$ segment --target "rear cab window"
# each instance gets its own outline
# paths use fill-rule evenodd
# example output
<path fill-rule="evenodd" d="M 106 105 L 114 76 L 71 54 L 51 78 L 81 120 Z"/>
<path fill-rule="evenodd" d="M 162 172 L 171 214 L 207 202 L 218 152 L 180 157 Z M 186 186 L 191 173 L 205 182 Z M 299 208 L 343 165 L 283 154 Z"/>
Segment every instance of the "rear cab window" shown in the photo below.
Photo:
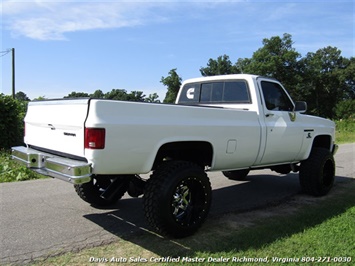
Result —
<path fill-rule="evenodd" d="M 193 83 L 185 84 L 181 92 L 178 104 L 187 104 L 191 105 L 204 104 L 216 104 L 220 103 L 227 104 L 225 103 L 242 104 L 252 104 L 248 83 L 244 80 L 234 80 L 232 81 L 219 81 L 209 82 Z"/>

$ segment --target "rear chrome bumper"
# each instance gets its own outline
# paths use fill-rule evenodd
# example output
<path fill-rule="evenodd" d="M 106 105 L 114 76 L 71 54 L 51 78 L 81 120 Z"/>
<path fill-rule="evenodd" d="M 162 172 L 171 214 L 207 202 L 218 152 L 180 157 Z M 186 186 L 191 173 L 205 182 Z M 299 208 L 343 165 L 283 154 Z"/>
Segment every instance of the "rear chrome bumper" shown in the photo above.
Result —
<path fill-rule="evenodd" d="M 16 161 L 20 163 L 25 165 L 32 170 L 44 175 L 50 176 L 56 178 L 69 182 L 73 184 L 80 184 L 89 182 L 91 179 L 92 171 L 91 164 L 81 161 L 69 159 L 61 157 L 51 154 L 39 151 L 34 149 L 28 148 L 22 146 L 12 147 L 12 158 Z"/>

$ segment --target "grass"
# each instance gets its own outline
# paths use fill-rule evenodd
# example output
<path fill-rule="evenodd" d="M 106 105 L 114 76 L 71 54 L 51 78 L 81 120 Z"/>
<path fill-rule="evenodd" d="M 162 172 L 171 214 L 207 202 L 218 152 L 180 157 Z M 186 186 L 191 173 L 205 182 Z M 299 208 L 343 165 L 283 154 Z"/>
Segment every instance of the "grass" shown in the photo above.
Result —
<path fill-rule="evenodd" d="M 170 265 L 173 260 L 178 260 L 179 264 L 190 261 L 194 265 L 218 264 L 233 265 L 238 262 L 244 265 L 260 265 L 265 264 L 264 260 L 273 265 L 300 265 L 315 265 L 325 262 L 329 265 L 350 265 L 349 260 L 355 261 L 355 198 L 353 194 L 355 187 L 355 182 L 351 181 L 342 184 L 338 184 L 328 196 L 321 198 L 314 198 L 303 195 L 299 195 L 289 202 L 262 210 L 257 210 L 245 213 L 227 214 L 221 217 L 211 217 L 196 235 L 184 239 L 176 240 L 167 239 L 145 230 L 125 238 L 119 237 L 115 243 L 99 247 L 86 249 L 76 253 L 67 253 L 61 256 L 50 258 L 35 264 L 38 265 L 90 265 L 93 261 L 98 265 L 110 265 L 110 259 L 116 262 L 132 262 L 128 265 Z M 136 261 L 142 259 L 144 263 Z"/>
<path fill-rule="evenodd" d="M 10 151 L 0 150 L 0 183 L 9 182 L 23 181 L 27 180 L 36 179 L 47 178 L 44 176 L 36 173 L 28 169 L 24 166 L 22 166 L 17 163 L 11 159 Z"/>
<path fill-rule="evenodd" d="M 340 144 L 345 143 L 351 143 L 355 142 L 355 120 L 338 120 L 340 121 L 335 121 L 336 125 L 336 143 Z"/>
<path fill-rule="evenodd" d="M 236 257 L 263 258 L 267 257 L 271 261 L 275 258 L 294 258 L 315 263 L 326 258 L 348 258 L 355 254 L 355 226 L 354 222 L 355 216 L 355 202 L 353 198 L 346 197 L 349 202 L 340 201 L 324 203 L 318 206 L 299 211 L 297 215 L 267 220 L 257 226 L 243 231 L 224 240 L 220 251 L 212 253 L 212 257 Z M 211 254 L 204 252 L 198 252 L 197 254 L 202 257 L 211 256 Z M 226 252 L 221 250 L 228 250 L 231 246 L 236 248 Z"/>

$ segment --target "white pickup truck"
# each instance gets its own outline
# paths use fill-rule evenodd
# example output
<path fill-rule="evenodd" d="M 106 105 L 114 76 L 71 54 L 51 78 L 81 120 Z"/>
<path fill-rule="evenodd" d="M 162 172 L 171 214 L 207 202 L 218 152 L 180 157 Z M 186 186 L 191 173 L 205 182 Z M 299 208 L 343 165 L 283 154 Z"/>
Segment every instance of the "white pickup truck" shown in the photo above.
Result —
<path fill-rule="evenodd" d="M 126 192 L 134 198 L 142 195 L 145 215 L 150 225 L 156 230 L 174 237 L 184 237 L 192 234 L 202 225 L 208 214 L 211 202 L 211 186 L 207 175 L 208 171 L 222 171 L 226 177 L 237 180 L 245 178 L 252 169 L 268 168 L 283 174 L 299 171 L 300 185 L 305 192 L 317 196 L 326 195 L 333 185 L 335 173 L 334 155 L 338 147 L 334 143 L 335 125 L 332 121 L 303 114 L 307 107 L 305 102 L 294 102 L 280 83 L 276 80 L 254 75 L 239 74 L 196 78 L 183 82 L 175 104 L 162 104 L 94 99 L 67 99 L 30 102 L 25 119 L 25 147 L 13 147 L 12 152 L 13 159 L 25 164 L 37 172 L 73 183 L 76 191 L 81 198 L 94 206 L 107 205 L 118 201 Z M 152 172 L 149 179 L 142 179 L 138 174 L 146 174 Z"/>

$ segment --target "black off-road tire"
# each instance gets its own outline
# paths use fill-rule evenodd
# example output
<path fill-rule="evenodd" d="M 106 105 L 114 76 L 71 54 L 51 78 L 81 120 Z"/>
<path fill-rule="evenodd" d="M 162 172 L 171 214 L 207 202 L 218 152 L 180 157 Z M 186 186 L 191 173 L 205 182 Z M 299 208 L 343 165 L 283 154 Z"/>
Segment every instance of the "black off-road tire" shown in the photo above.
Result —
<path fill-rule="evenodd" d="M 143 199 L 143 203 L 145 216 L 148 222 L 154 229 L 163 234 L 178 238 L 189 236 L 196 232 L 205 220 L 209 212 L 212 198 L 211 185 L 207 175 L 201 167 L 193 163 L 184 161 L 170 161 L 163 164 L 156 169 L 151 176 L 146 185 Z"/>
<path fill-rule="evenodd" d="M 75 184 L 74 187 L 76 192 L 80 198 L 89 203 L 93 206 L 100 207 L 108 206 L 113 204 L 122 198 L 122 197 L 128 189 L 129 181 L 126 179 L 122 179 L 122 186 L 114 196 L 109 200 L 102 198 L 101 195 L 114 180 L 114 178 L 101 177 L 97 178 L 96 177 L 92 177 L 91 181 L 87 183 L 81 184 Z M 115 177 L 118 178 L 120 177 Z"/>
<path fill-rule="evenodd" d="M 300 170 L 299 175 L 300 184 L 304 192 L 311 195 L 316 196 L 323 196 L 327 194 L 331 189 L 334 183 L 335 175 L 335 162 L 332 153 L 328 150 L 324 148 L 313 148 L 309 157 L 307 160 L 301 162 Z"/>
<path fill-rule="evenodd" d="M 241 170 L 227 171 L 222 171 L 223 175 L 226 177 L 231 180 L 238 181 L 242 181 L 246 180 L 246 178 L 250 171 L 249 169 L 245 169 Z"/>

